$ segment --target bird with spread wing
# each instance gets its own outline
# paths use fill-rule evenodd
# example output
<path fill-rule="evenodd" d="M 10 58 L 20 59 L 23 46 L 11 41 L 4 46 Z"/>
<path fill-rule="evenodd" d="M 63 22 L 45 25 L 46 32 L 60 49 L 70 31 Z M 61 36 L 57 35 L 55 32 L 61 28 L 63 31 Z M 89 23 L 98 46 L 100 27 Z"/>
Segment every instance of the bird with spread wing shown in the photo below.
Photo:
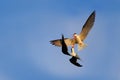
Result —
<path fill-rule="evenodd" d="M 87 20 L 83 26 L 82 30 L 81 30 L 80 34 L 76 34 L 76 33 L 73 34 L 73 38 L 64 38 L 64 40 L 67 46 L 72 46 L 74 49 L 74 45 L 77 44 L 78 44 L 78 50 L 80 50 L 86 47 L 86 44 L 83 42 L 87 36 L 89 32 L 93 26 L 93 25 L 95 21 L 95 13 L 96 15 L 95 11 L 93 11 L 90 16 L 89 16 Z M 61 39 L 57 39 L 55 40 L 51 40 L 50 43 L 56 46 L 62 47 L 60 46 L 62 46 L 61 41 Z"/>
<path fill-rule="evenodd" d="M 80 57 L 76 54 L 78 53 L 75 53 L 73 46 L 71 49 L 71 54 L 69 54 L 67 46 L 64 40 L 64 35 L 62 35 L 61 43 L 62 47 L 61 49 L 62 49 L 63 54 L 68 55 L 73 57 L 69 59 L 70 62 L 76 66 L 81 67 L 83 66 L 77 62 L 77 59 L 81 60 L 80 59 Z"/>

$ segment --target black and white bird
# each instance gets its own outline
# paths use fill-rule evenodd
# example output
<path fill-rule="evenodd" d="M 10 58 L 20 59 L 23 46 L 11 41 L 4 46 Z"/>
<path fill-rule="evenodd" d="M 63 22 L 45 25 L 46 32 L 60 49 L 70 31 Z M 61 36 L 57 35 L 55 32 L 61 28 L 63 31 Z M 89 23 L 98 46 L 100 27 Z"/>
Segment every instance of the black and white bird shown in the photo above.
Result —
<path fill-rule="evenodd" d="M 89 16 L 87 20 L 83 26 L 82 30 L 81 30 L 80 34 L 76 34 L 76 33 L 73 34 L 73 38 L 65 38 L 64 40 L 67 46 L 72 46 L 73 48 L 75 44 L 78 44 L 78 50 L 80 50 L 86 47 L 86 43 L 85 45 L 84 41 L 88 34 L 91 29 L 92 28 L 95 21 L 95 13 L 96 15 L 95 11 L 93 11 L 90 16 Z M 50 43 L 56 46 L 62 47 L 60 46 L 62 46 L 61 43 L 61 39 L 57 39 L 55 40 L 51 40 Z"/>
<path fill-rule="evenodd" d="M 78 58 L 80 61 L 79 55 L 78 57 L 77 53 L 75 53 L 73 46 L 71 50 L 71 55 L 72 57 L 69 61 L 73 64 L 79 67 L 82 67 L 82 65 L 80 65 L 77 61 Z"/>
<path fill-rule="evenodd" d="M 62 45 L 62 52 L 67 55 L 72 56 L 72 57 L 69 61 L 73 64 L 79 67 L 82 67 L 82 65 L 80 65 L 77 61 L 78 58 L 80 60 L 79 56 L 76 54 L 73 47 L 71 49 L 71 54 L 69 54 L 67 46 L 64 40 L 64 35 L 62 35 L 61 43 Z"/>

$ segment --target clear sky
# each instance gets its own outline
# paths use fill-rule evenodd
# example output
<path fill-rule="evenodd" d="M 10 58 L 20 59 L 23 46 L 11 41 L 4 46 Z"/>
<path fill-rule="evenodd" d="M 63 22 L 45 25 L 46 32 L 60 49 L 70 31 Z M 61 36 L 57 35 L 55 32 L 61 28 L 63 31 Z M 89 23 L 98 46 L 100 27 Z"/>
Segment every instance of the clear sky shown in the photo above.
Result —
<path fill-rule="evenodd" d="M 63 0 L 0 0 L 0 80 L 120 80 L 120 36 L 120 0 Z M 72 34 L 75 32 L 79 34 L 83 25 L 88 17 L 95 9 L 96 13 L 96 18 L 95 23 L 91 31 L 84 42 L 88 45 L 84 50 L 80 51 L 75 50 L 82 59 L 82 61 L 77 61 L 84 66 L 80 68 L 73 65 L 69 62 L 70 57 L 65 55 L 61 53 L 61 48 L 53 46 L 48 42 L 51 40 L 61 38 L 62 33 L 66 37 L 72 38 Z"/>

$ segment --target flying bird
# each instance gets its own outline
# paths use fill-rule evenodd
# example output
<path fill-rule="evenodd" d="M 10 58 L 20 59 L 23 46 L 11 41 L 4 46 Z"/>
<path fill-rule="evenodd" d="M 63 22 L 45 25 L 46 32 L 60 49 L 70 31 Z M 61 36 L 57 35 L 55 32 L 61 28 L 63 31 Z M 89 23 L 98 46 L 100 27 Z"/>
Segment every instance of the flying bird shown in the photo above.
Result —
<path fill-rule="evenodd" d="M 75 44 L 78 44 L 78 50 L 80 50 L 87 46 L 83 41 L 84 41 L 88 34 L 91 29 L 92 28 L 95 21 L 95 14 L 96 14 L 94 10 L 90 15 L 87 20 L 83 26 L 83 27 L 80 33 L 78 34 L 74 33 L 73 36 L 73 38 L 64 38 L 64 40 L 67 46 L 72 46 L 73 48 Z M 57 40 L 52 40 L 49 42 L 53 45 L 61 47 L 62 46 L 61 41 L 61 39 L 55 39 Z"/>
<path fill-rule="evenodd" d="M 82 65 L 77 62 L 77 58 L 78 59 L 80 60 L 79 55 L 78 57 L 77 52 L 76 54 L 73 47 L 72 46 L 71 53 L 72 58 L 68 60 L 71 62 L 71 63 L 79 67 L 82 67 Z"/>
<path fill-rule="evenodd" d="M 69 61 L 73 64 L 79 67 L 82 67 L 82 65 L 80 65 L 77 61 L 78 58 L 80 60 L 79 56 L 76 54 L 73 47 L 71 49 L 71 54 L 69 54 L 67 46 L 64 40 L 64 35 L 62 35 L 61 43 L 62 45 L 62 52 L 66 55 L 72 56 L 72 57 Z"/>

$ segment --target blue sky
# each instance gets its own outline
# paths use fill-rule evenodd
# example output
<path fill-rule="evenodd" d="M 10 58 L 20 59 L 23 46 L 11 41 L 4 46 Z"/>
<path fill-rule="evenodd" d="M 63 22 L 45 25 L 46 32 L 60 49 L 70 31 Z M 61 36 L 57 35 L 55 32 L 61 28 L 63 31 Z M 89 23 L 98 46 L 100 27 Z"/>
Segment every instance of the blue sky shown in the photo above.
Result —
<path fill-rule="evenodd" d="M 119 28 L 120 20 L 120 0 L 100 0 L 102 1 L 93 0 L 89 1 L 85 0 L 1 0 L 0 3 L 0 80 L 74 80 L 81 80 L 79 79 L 86 80 L 120 80 L 120 52 L 119 48 L 120 42 L 119 44 L 120 39 L 119 34 L 120 26 Z M 84 66 L 81 69 L 73 65 L 69 62 L 70 57 L 63 55 L 60 48 L 50 45 L 49 41 L 54 39 L 61 38 L 61 34 L 64 34 L 65 37 L 71 38 L 74 32 L 80 33 L 82 27 L 88 17 L 95 9 L 96 13 L 96 18 L 94 26 L 84 42 L 89 46 L 83 50 L 79 52 L 75 50 L 82 59 L 82 61 L 77 61 Z"/>

